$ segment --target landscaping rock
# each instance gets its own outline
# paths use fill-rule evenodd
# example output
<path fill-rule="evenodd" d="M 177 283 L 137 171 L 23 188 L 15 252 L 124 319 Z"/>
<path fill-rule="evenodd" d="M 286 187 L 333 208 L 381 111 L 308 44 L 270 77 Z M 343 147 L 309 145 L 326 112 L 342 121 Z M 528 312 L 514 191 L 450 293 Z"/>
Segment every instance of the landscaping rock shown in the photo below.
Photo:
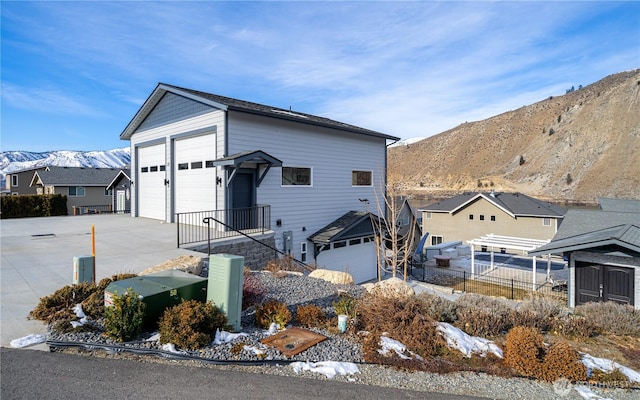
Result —
<path fill-rule="evenodd" d="M 191 255 L 185 255 L 164 262 L 153 267 L 147 268 L 138 275 L 146 275 L 169 269 L 178 269 L 191 274 L 199 276 L 201 274 L 205 260 L 204 258 Z"/>
<path fill-rule="evenodd" d="M 309 274 L 309 277 L 320 279 L 336 284 L 344 284 L 349 285 L 354 284 L 353 278 L 349 273 L 324 269 L 316 269 Z"/>

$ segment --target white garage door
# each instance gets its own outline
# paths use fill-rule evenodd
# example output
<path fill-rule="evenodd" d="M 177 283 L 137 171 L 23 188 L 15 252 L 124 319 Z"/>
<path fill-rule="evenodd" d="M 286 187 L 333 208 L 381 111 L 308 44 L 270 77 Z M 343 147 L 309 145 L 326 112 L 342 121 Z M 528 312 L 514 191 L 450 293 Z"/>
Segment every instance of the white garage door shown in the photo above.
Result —
<path fill-rule="evenodd" d="M 137 164 L 138 172 L 138 182 L 135 182 L 137 187 L 138 205 L 138 216 L 162 220 L 166 220 L 166 191 L 165 180 L 166 176 L 165 165 L 165 144 L 139 148 Z"/>
<path fill-rule="evenodd" d="M 175 183 L 175 205 L 177 213 L 184 212 L 215 210 L 216 206 L 215 200 L 216 196 L 216 169 L 211 163 L 216 159 L 215 152 L 216 147 L 215 140 L 215 133 L 176 140 L 174 149 L 175 153 L 174 177 Z"/>
<path fill-rule="evenodd" d="M 332 243 L 331 249 L 322 251 L 317 257 L 316 264 L 322 268 L 343 272 L 347 272 L 351 274 L 356 284 L 363 283 L 377 278 L 377 262 L 375 241 L 365 242 L 361 239 L 357 239 L 344 242 L 338 242 Z"/>

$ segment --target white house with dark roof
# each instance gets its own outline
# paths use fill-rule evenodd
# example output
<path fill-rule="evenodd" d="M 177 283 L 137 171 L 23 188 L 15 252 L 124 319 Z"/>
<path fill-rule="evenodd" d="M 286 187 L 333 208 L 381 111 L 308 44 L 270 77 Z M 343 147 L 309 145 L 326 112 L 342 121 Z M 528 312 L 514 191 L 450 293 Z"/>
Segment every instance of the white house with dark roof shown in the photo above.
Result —
<path fill-rule="evenodd" d="M 116 168 L 99 168 L 65 167 L 48 166 L 41 170 L 36 170 L 31 177 L 30 186 L 35 188 L 36 194 L 59 194 L 67 196 L 67 207 L 69 215 L 73 215 L 97 212 L 112 212 L 112 192 L 108 187 L 121 170 Z"/>
<path fill-rule="evenodd" d="M 427 240 L 427 245 L 437 245 L 444 242 L 460 241 L 465 242 L 489 234 L 543 240 L 549 240 L 554 237 L 567 210 L 561 207 L 519 193 L 497 192 L 469 192 L 436 202 L 419 210 L 422 215 L 422 230 L 429 233 Z"/>
<path fill-rule="evenodd" d="M 361 211 L 363 207 L 359 199 L 366 198 L 374 199 L 384 186 L 386 179 L 386 145 L 399 138 L 315 115 L 254 103 L 160 83 L 125 128 L 120 137 L 131 142 L 132 216 L 151 218 L 167 222 L 176 222 L 176 214 L 212 210 L 252 210 L 260 206 L 268 207 L 268 224 L 275 234 L 276 247 L 307 263 L 314 261 L 307 237 L 349 211 Z M 227 220 L 230 225 L 240 228 L 252 225 L 247 222 Z"/>

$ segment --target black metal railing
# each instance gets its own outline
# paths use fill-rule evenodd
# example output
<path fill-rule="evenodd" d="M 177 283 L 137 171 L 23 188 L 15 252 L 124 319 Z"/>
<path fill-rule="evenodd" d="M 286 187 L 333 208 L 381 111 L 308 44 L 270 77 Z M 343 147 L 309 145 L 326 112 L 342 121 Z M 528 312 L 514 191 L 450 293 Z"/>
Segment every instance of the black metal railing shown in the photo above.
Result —
<path fill-rule="evenodd" d="M 176 213 L 177 237 L 177 246 L 208 241 L 218 239 L 240 236 L 244 233 L 263 233 L 270 229 L 270 222 L 271 218 L 269 205 L 258 205 L 253 207 L 180 213 Z"/>
<path fill-rule="evenodd" d="M 444 268 L 422 266 L 412 268 L 411 273 L 412 277 L 423 282 L 449 287 L 464 292 L 481 294 L 492 296 L 505 297 L 509 299 L 523 299 L 529 294 L 534 293 L 538 295 L 550 296 L 566 301 L 567 297 L 567 287 L 564 285 L 553 285 L 547 282 L 535 285 L 535 291 L 532 283 L 513 279 L 496 277 L 482 274 L 477 274 L 462 270 L 456 270 Z"/>
<path fill-rule="evenodd" d="M 130 210 L 114 210 L 111 204 L 106 205 L 90 205 L 72 206 L 73 211 L 73 215 L 101 214 L 126 213 L 130 213 Z"/>

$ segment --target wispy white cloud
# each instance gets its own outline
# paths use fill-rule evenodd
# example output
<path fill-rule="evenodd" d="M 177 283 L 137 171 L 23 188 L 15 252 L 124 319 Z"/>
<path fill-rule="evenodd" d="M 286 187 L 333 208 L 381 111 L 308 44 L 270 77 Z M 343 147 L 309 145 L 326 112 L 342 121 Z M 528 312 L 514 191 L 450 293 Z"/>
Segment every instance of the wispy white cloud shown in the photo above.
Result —
<path fill-rule="evenodd" d="M 94 108 L 82 99 L 77 99 L 57 88 L 45 88 L 21 87 L 3 83 L 2 86 L 2 101 L 11 106 L 20 109 L 38 111 L 50 114 L 61 114 L 78 115 L 98 117 L 105 114 L 101 111 Z"/>

